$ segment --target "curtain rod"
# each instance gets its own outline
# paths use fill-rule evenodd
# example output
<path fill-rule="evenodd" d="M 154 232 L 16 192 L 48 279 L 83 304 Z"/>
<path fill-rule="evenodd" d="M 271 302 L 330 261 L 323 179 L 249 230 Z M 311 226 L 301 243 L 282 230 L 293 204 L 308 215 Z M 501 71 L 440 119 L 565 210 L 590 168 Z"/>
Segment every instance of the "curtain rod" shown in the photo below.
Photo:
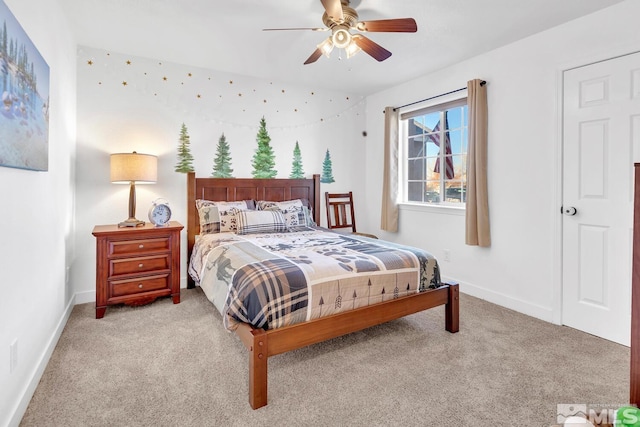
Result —
<path fill-rule="evenodd" d="M 410 103 L 403 105 L 402 106 L 393 108 L 394 112 L 395 111 L 402 108 L 416 104 L 433 99 L 444 96 L 461 91 L 467 89 L 467 87 L 462 87 L 464 88 L 461 88 L 444 93 L 437 95 L 424 99 Z M 480 85 L 483 86 L 487 83 L 484 80 L 480 82 Z"/>

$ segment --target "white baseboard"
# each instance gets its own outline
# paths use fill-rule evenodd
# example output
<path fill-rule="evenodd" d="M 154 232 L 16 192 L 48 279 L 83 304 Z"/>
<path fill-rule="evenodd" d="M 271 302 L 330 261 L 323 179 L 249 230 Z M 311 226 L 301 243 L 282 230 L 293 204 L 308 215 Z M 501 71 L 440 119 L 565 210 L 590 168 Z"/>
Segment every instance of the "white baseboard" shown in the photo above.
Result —
<path fill-rule="evenodd" d="M 553 309 L 551 308 L 538 305 L 509 296 L 469 283 L 463 282 L 443 276 L 442 280 L 448 282 L 459 283 L 460 287 L 460 292 L 473 296 L 515 311 L 530 316 L 552 323 L 554 323 Z"/>
<path fill-rule="evenodd" d="M 94 289 L 93 291 L 89 291 L 79 292 L 75 293 L 74 298 L 75 296 L 75 304 L 81 304 L 93 302 L 94 304 L 96 300 L 96 293 Z"/>
<path fill-rule="evenodd" d="M 70 300 L 57 324 L 55 329 L 47 344 L 34 369 L 30 379 L 21 393 L 21 395 L 10 417 L 8 426 L 13 427 L 18 427 L 36 389 L 56 346 L 61 335 L 65 327 L 76 302 L 76 294 Z"/>

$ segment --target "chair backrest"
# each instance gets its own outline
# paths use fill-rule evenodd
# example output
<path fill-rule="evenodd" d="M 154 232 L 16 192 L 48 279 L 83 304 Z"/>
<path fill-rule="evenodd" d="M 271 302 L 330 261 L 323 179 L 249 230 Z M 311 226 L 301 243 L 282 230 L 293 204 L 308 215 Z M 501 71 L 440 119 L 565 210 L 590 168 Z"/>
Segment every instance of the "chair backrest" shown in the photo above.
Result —
<path fill-rule="evenodd" d="M 355 215 L 352 192 L 344 193 L 333 193 L 325 192 L 327 216 L 327 226 L 329 229 L 342 228 L 351 228 L 351 232 L 356 232 L 356 226 Z"/>

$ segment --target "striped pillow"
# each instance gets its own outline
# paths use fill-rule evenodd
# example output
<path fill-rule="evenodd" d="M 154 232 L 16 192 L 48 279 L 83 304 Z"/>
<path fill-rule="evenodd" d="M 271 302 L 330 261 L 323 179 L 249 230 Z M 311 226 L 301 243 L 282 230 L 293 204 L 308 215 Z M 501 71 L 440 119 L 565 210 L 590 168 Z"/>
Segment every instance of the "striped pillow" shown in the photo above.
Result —
<path fill-rule="evenodd" d="M 239 234 L 268 233 L 278 233 L 287 232 L 288 228 L 283 215 L 280 211 L 270 210 L 266 211 L 239 211 L 236 213 L 237 229 L 236 233 Z"/>

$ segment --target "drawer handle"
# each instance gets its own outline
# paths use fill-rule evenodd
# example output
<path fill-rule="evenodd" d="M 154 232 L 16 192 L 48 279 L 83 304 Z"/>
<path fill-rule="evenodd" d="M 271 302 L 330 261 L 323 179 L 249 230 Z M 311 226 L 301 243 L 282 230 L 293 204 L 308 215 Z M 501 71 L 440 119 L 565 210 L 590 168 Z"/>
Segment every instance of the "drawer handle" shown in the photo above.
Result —
<path fill-rule="evenodd" d="M 140 268 L 144 267 L 143 266 L 143 263 L 141 263 L 137 266 Z"/>
<path fill-rule="evenodd" d="M 142 245 L 141 243 L 139 246 L 139 249 L 143 249 L 144 247 L 143 243 Z"/>
<path fill-rule="evenodd" d="M 138 286 L 139 289 L 142 289 L 143 288 L 143 284 L 141 282 Z"/>

